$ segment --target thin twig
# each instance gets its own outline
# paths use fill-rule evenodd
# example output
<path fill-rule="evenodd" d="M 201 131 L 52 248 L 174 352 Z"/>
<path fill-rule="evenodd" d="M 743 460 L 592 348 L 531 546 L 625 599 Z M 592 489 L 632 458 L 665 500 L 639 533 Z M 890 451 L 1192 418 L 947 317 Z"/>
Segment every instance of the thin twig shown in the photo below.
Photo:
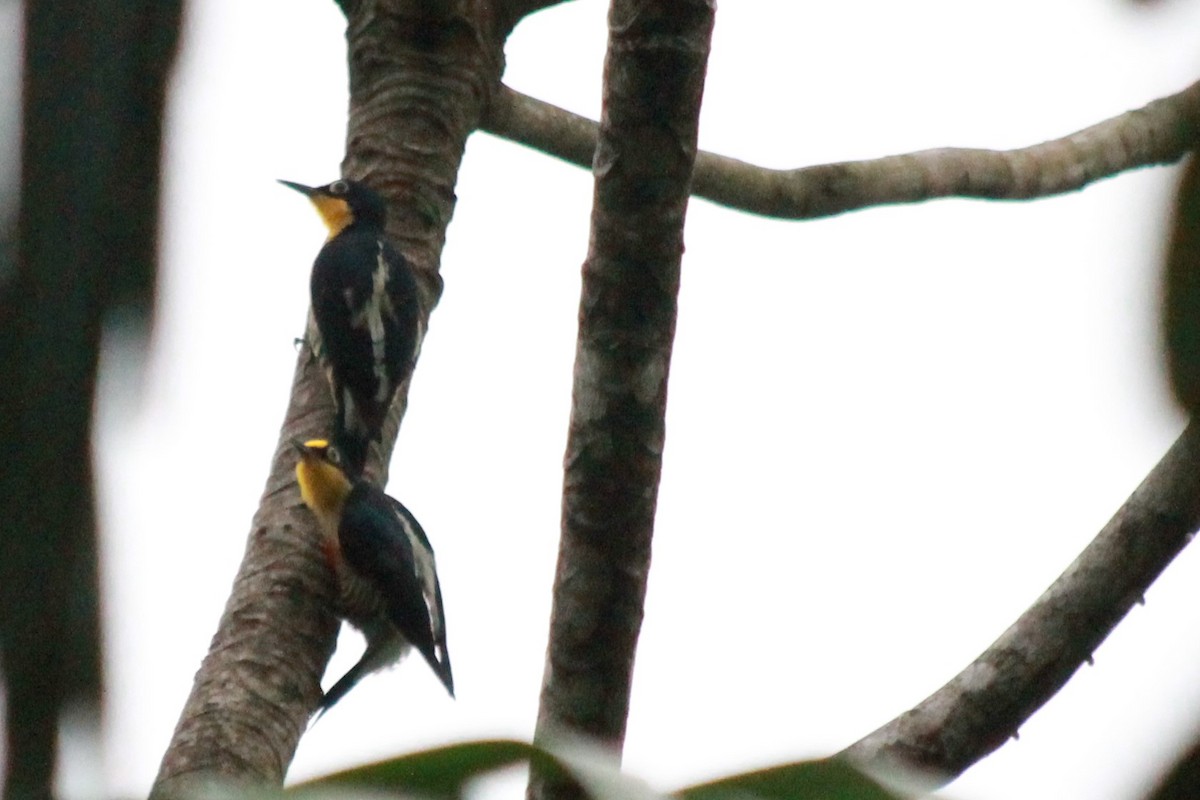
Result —
<path fill-rule="evenodd" d="M 1091 183 L 1134 168 L 1174 163 L 1194 147 L 1200 127 L 1200 82 L 1184 90 L 1056 140 L 1008 151 L 962 148 L 941 148 L 862 161 L 834 163 L 788 170 L 774 170 L 702 151 L 697 158 L 691 194 L 735 209 L 782 219 L 813 219 L 880 205 L 910 203 L 946 197 L 1022 200 L 1046 197 L 1077 190 Z M 598 123 L 503 86 L 494 98 L 482 129 L 586 168 L 591 168 Z"/>

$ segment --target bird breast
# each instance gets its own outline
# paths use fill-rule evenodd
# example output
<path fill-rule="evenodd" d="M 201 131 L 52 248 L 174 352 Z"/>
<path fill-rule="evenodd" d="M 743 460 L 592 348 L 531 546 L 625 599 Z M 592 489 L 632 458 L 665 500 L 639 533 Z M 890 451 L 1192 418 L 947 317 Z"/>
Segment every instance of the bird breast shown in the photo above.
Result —
<path fill-rule="evenodd" d="M 380 617 L 386 617 L 386 605 L 383 595 L 373 583 L 356 572 L 346 564 L 344 560 L 339 559 L 335 572 L 338 582 L 338 614 L 364 632 Z"/>

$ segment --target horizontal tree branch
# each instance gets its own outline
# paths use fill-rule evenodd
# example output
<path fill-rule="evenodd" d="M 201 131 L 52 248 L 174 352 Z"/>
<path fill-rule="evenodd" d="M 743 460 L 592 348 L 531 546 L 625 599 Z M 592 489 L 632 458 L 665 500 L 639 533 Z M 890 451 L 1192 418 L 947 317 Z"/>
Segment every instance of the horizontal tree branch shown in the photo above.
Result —
<path fill-rule="evenodd" d="M 1174 163 L 1194 147 L 1200 127 L 1200 81 L 1182 91 L 1058 139 L 1015 150 L 1001 151 L 965 148 L 941 148 L 862 161 L 842 162 L 780 171 L 701 151 L 697 158 L 691 194 L 722 205 L 760 215 L 786 219 L 819 218 L 879 205 L 909 203 L 945 197 L 1021 200 L 1046 197 L 1077 190 L 1093 182 L 1138 167 Z M 596 122 L 505 87 L 495 94 L 482 129 L 590 169 L 598 131 Z"/>
<path fill-rule="evenodd" d="M 1200 424 L 1192 423 L 1092 542 L 1034 604 L 972 664 L 927 699 L 839 754 L 876 775 L 911 777 L 930 789 L 949 781 L 1016 734 L 1018 727 L 1064 685 L 1113 629 L 1200 527 Z"/>

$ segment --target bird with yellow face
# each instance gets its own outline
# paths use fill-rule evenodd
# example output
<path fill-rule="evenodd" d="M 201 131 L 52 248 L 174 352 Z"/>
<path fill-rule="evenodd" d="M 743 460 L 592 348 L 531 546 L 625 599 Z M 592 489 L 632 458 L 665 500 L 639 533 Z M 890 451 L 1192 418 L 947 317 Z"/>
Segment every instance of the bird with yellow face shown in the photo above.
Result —
<path fill-rule="evenodd" d="M 288 181 L 279 182 L 307 196 L 328 228 L 328 237 L 313 263 L 310 280 L 312 311 L 317 337 L 308 343 L 323 366 L 332 390 L 336 411 L 333 437 L 351 474 L 360 474 L 366 462 L 371 442 L 379 440 L 381 429 L 398 387 L 410 376 L 420 343 L 420 315 L 416 281 L 409 263 L 385 237 L 386 205 L 382 197 L 362 183 L 344 179 L 314 187 Z"/>
<path fill-rule="evenodd" d="M 319 713 L 327 711 L 369 673 L 397 662 L 413 647 L 421 654 L 453 698 L 454 687 L 447 645 L 443 604 L 433 550 L 423 529 L 407 508 L 367 480 L 347 474 L 340 451 L 326 440 L 293 441 L 299 457 L 295 471 L 303 500 L 316 516 L 322 532 L 322 547 L 339 583 L 338 614 L 362 631 L 368 643 L 365 652 L 356 665 L 324 694 Z"/>

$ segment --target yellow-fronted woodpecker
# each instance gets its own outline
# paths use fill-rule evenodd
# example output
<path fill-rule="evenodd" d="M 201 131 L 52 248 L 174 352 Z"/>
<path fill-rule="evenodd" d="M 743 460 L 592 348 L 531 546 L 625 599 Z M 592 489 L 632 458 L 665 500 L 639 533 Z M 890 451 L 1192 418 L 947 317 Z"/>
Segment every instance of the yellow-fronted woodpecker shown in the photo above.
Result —
<path fill-rule="evenodd" d="M 317 255 L 311 273 L 311 305 L 320 341 L 309 343 L 325 369 L 333 394 L 336 410 L 333 439 L 343 454 L 345 468 L 354 475 L 361 473 L 371 441 L 376 440 L 398 387 L 411 373 L 420 338 L 417 286 L 410 265 L 385 237 L 386 204 L 378 194 L 359 182 L 343 179 L 316 188 L 284 180 L 279 182 L 308 196 L 329 230 L 328 239 Z"/>
<path fill-rule="evenodd" d="M 432 547 L 417 520 L 402 504 L 365 479 L 353 479 L 346 473 L 339 450 L 325 440 L 297 441 L 292 442 L 299 454 L 296 473 L 303 501 L 317 517 L 322 531 L 324 552 L 339 581 L 338 613 L 362 631 L 368 643 L 362 658 L 322 698 L 320 713 L 327 711 L 369 673 L 399 661 L 413 646 L 420 652 L 453 698 L 453 680 L 447 647 L 443 605 Z"/>

